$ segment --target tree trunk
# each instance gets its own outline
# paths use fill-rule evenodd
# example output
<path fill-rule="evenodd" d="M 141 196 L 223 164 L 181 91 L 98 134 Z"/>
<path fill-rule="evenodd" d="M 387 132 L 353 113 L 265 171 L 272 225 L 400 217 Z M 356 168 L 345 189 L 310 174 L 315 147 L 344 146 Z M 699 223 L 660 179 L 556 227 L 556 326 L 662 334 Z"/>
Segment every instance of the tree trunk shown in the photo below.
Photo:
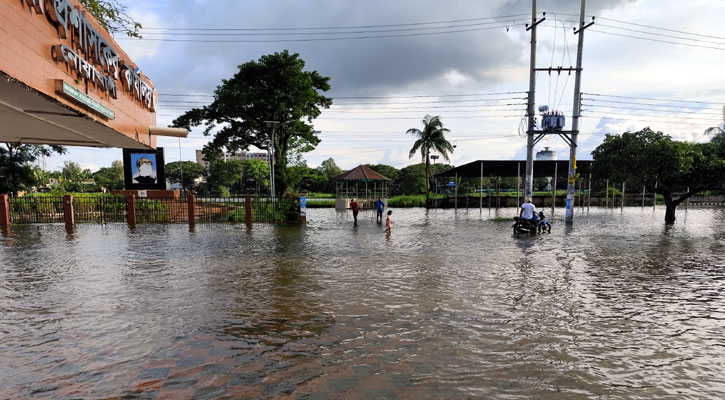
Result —
<path fill-rule="evenodd" d="M 668 223 L 674 223 L 676 219 L 676 215 L 675 214 L 677 206 L 688 198 L 692 196 L 702 190 L 702 188 L 693 188 L 691 189 L 683 195 L 676 199 L 672 199 L 672 194 L 668 186 L 663 185 L 663 186 L 657 189 L 655 193 L 661 193 L 664 198 L 666 207 L 665 222 Z"/>
<path fill-rule="evenodd" d="M 425 168 L 426 178 L 426 205 L 427 203 L 428 198 L 429 199 L 431 174 L 430 167 L 430 159 L 429 152 L 430 151 L 426 152 Z"/>

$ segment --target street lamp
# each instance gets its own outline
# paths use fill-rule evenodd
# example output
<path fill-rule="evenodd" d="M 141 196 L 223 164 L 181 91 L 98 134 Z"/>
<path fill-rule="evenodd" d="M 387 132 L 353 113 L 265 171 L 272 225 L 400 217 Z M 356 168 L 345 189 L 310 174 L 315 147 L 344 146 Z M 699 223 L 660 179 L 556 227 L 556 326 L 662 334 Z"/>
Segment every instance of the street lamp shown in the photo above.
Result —
<path fill-rule="evenodd" d="M 270 153 L 270 183 L 271 197 L 274 198 L 275 196 L 275 188 L 274 165 L 274 159 L 275 133 L 276 127 L 281 123 L 278 121 L 264 121 L 266 127 L 272 129 L 271 135 L 271 139 L 268 146 L 268 150 Z"/>

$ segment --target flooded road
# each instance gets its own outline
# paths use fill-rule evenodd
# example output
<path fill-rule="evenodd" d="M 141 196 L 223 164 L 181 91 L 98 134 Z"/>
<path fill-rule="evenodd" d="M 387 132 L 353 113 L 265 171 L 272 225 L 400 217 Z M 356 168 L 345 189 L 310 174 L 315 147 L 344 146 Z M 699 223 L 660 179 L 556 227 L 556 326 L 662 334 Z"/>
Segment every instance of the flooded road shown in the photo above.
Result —
<path fill-rule="evenodd" d="M 561 209 L 552 219 L 552 234 L 514 237 L 510 223 L 493 220 L 514 215 L 513 209 L 499 211 L 394 209 L 392 234 L 388 237 L 370 214 L 361 213 L 358 227 L 353 227 L 351 216 L 328 209 L 308 209 L 308 226 L 236 225 L 198 225 L 191 233 L 186 225 L 140 225 L 133 231 L 125 225 L 80 225 L 69 235 L 62 225 L 15 225 L 9 235 L 0 238 L 0 398 L 305 398 L 314 399 L 337 398 L 535 398 L 720 399 L 725 397 L 725 216 L 721 210 L 679 210 L 677 225 L 665 227 L 663 210 L 631 208 L 620 211 L 593 209 L 588 216 L 578 212 L 572 229 L 565 226 Z"/>

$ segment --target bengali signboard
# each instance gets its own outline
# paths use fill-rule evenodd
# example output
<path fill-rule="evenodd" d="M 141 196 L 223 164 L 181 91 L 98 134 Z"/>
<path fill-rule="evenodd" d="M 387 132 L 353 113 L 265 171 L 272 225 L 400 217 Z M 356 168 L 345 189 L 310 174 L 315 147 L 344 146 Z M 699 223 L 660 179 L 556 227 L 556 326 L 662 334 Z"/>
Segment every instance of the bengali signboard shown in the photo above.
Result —
<path fill-rule="evenodd" d="M 56 64 L 65 64 L 66 68 L 75 72 L 79 79 L 83 79 L 87 84 L 92 85 L 114 99 L 118 98 L 118 90 L 119 86 L 143 107 L 155 113 L 157 104 L 157 93 L 154 87 L 143 79 L 143 75 L 140 70 L 122 60 L 119 52 L 94 26 L 89 20 L 83 8 L 74 6 L 70 0 L 26 0 L 27 4 L 37 14 L 46 16 L 48 20 L 55 28 L 59 38 L 67 42 L 51 46 L 50 52 L 51 57 Z M 85 102 L 72 95 L 77 101 Z M 89 105 L 85 104 L 97 111 L 104 113 Z"/>

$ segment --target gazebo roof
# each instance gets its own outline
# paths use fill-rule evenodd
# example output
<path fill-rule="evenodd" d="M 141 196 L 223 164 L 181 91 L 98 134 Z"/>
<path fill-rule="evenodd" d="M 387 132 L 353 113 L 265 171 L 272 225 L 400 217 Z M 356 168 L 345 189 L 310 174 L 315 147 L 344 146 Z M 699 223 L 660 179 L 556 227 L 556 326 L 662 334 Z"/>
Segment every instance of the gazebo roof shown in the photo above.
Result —
<path fill-rule="evenodd" d="M 365 165 L 360 165 L 332 179 L 338 181 L 390 181 L 390 179 L 376 172 Z"/>

